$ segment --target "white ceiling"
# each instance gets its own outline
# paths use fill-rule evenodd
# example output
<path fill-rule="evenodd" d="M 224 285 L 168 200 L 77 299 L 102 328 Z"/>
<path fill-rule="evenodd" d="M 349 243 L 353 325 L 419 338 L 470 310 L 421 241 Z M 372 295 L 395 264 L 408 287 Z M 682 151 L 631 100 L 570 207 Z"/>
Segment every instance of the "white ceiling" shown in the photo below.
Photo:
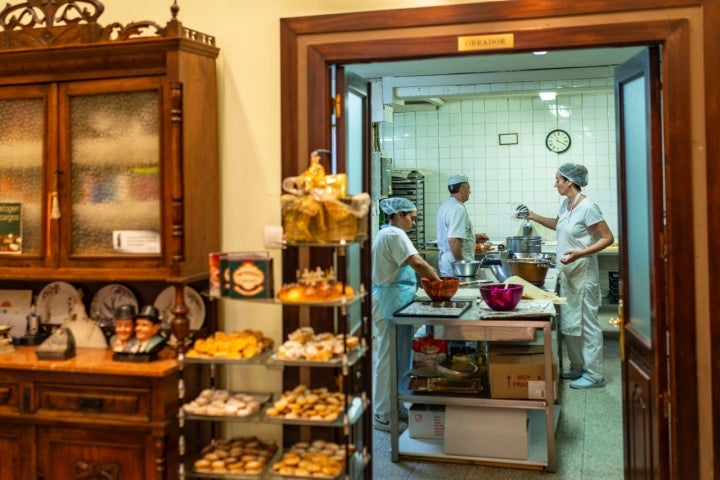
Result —
<path fill-rule="evenodd" d="M 474 73 L 507 72 L 527 72 L 535 70 L 562 69 L 570 69 L 583 67 L 612 66 L 622 63 L 644 47 L 618 47 L 613 48 L 562 50 L 549 51 L 546 55 L 537 55 L 530 53 L 494 54 L 432 58 L 413 60 L 382 62 L 346 65 L 347 69 L 366 79 L 380 78 L 390 76 L 396 77 Z"/>

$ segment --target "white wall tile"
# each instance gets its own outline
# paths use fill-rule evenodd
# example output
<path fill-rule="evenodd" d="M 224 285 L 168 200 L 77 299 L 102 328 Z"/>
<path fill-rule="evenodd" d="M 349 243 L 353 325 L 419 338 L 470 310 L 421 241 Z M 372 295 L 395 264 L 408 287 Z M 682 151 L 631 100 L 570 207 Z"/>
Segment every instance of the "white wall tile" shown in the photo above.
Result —
<path fill-rule="evenodd" d="M 430 172 L 426 179 L 426 212 L 428 239 L 434 239 L 437 206 L 448 197 L 447 179 L 451 174 L 464 173 L 471 177 L 472 194 L 467 206 L 476 230 L 488 233 L 493 239 L 500 240 L 507 236 L 517 234 L 521 224 L 510 217 L 509 212 L 516 203 L 525 203 L 538 213 L 548 216 L 555 215 L 562 199 L 553 187 L 556 169 L 559 164 L 570 161 L 585 164 L 590 172 L 590 181 L 586 191 L 600 206 L 612 231 L 617 234 L 617 197 L 614 95 L 611 91 L 595 93 L 565 93 L 558 96 L 555 102 L 543 102 L 537 97 L 496 97 L 448 102 L 435 111 L 394 113 L 393 124 L 383 124 L 381 131 L 381 146 L 385 155 L 394 157 L 396 168 L 419 168 Z M 545 149 L 545 138 L 548 132 L 556 127 L 571 131 L 573 144 L 567 153 L 559 155 Z M 563 82 L 545 81 L 541 82 L 524 82 L 520 85 L 484 85 L 485 91 L 502 91 L 506 89 L 554 88 Z M 499 145 L 498 133 L 518 133 L 518 145 Z"/>

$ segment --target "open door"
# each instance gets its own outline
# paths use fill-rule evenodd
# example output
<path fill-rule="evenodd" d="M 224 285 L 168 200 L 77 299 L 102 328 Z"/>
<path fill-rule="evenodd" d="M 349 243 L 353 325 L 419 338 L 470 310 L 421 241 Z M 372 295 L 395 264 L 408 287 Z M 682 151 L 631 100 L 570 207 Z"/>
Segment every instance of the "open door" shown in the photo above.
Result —
<path fill-rule="evenodd" d="M 615 69 L 619 196 L 619 204 L 624 206 L 620 214 L 621 275 L 619 316 L 622 322 L 620 339 L 621 343 L 623 390 L 623 420 L 625 432 L 625 480 L 670 478 L 665 463 L 658 460 L 667 458 L 669 447 L 667 405 L 668 354 L 667 349 L 666 268 L 664 240 L 664 191 L 660 83 L 660 60 L 659 47 L 650 47 Z"/>

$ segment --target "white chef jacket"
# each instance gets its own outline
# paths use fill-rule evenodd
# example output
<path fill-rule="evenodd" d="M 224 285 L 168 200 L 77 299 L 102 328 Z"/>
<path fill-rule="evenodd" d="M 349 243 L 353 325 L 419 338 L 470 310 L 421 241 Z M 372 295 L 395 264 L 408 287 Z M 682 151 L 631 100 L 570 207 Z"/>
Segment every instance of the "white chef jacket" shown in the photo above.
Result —
<path fill-rule="evenodd" d="M 581 250 L 598 240 L 592 236 L 589 228 L 604 219 L 599 206 L 586 197 L 571 210 L 567 211 L 568 199 L 563 202 L 560 208 L 556 227 L 557 237 L 557 246 L 556 263 L 561 289 L 561 295 L 566 297 L 567 304 L 561 306 L 561 329 L 563 334 L 577 336 L 582 334 L 583 313 L 588 320 L 597 316 L 601 296 L 600 292 L 598 260 L 596 254 L 585 256 L 569 264 L 562 264 L 560 260 L 565 252 L 572 250 Z"/>
<path fill-rule="evenodd" d="M 458 238 L 462 240 L 462 251 L 463 259 L 468 260 L 473 260 L 475 252 L 475 234 L 468 214 L 464 204 L 454 197 L 450 197 L 438 208 L 437 219 L 437 240 L 439 251 L 439 272 L 440 276 L 455 276 L 452 267 L 452 262 L 456 260 L 450 249 L 448 238 Z"/>

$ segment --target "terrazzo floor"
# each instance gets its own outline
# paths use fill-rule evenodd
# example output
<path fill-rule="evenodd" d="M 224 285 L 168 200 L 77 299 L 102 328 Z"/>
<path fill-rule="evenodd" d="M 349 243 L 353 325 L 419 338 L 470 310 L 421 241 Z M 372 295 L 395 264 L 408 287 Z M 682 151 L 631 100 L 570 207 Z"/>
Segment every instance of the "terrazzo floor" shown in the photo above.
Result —
<path fill-rule="evenodd" d="M 620 361 L 617 334 L 613 327 L 607 325 L 608 320 L 616 311 L 616 306 L 608 306 L 601 309 L 601 322 L 605 331 L 604 352 L 604 368 L 607 385 L 603 388 L 586 390 L 576 390 L 569 388 L 569 380 L 561 380 L 559 391 L 561 410 L 556 436 L 557 471 L 552 473 L 542 471 L 405 460 L 394 463 L 390 461 L 390 434 L 373 429 L 373 478 L 388 480 L 423 480 L 427 479 L 478 480 L 623 480 L 623 439 Z"/>

